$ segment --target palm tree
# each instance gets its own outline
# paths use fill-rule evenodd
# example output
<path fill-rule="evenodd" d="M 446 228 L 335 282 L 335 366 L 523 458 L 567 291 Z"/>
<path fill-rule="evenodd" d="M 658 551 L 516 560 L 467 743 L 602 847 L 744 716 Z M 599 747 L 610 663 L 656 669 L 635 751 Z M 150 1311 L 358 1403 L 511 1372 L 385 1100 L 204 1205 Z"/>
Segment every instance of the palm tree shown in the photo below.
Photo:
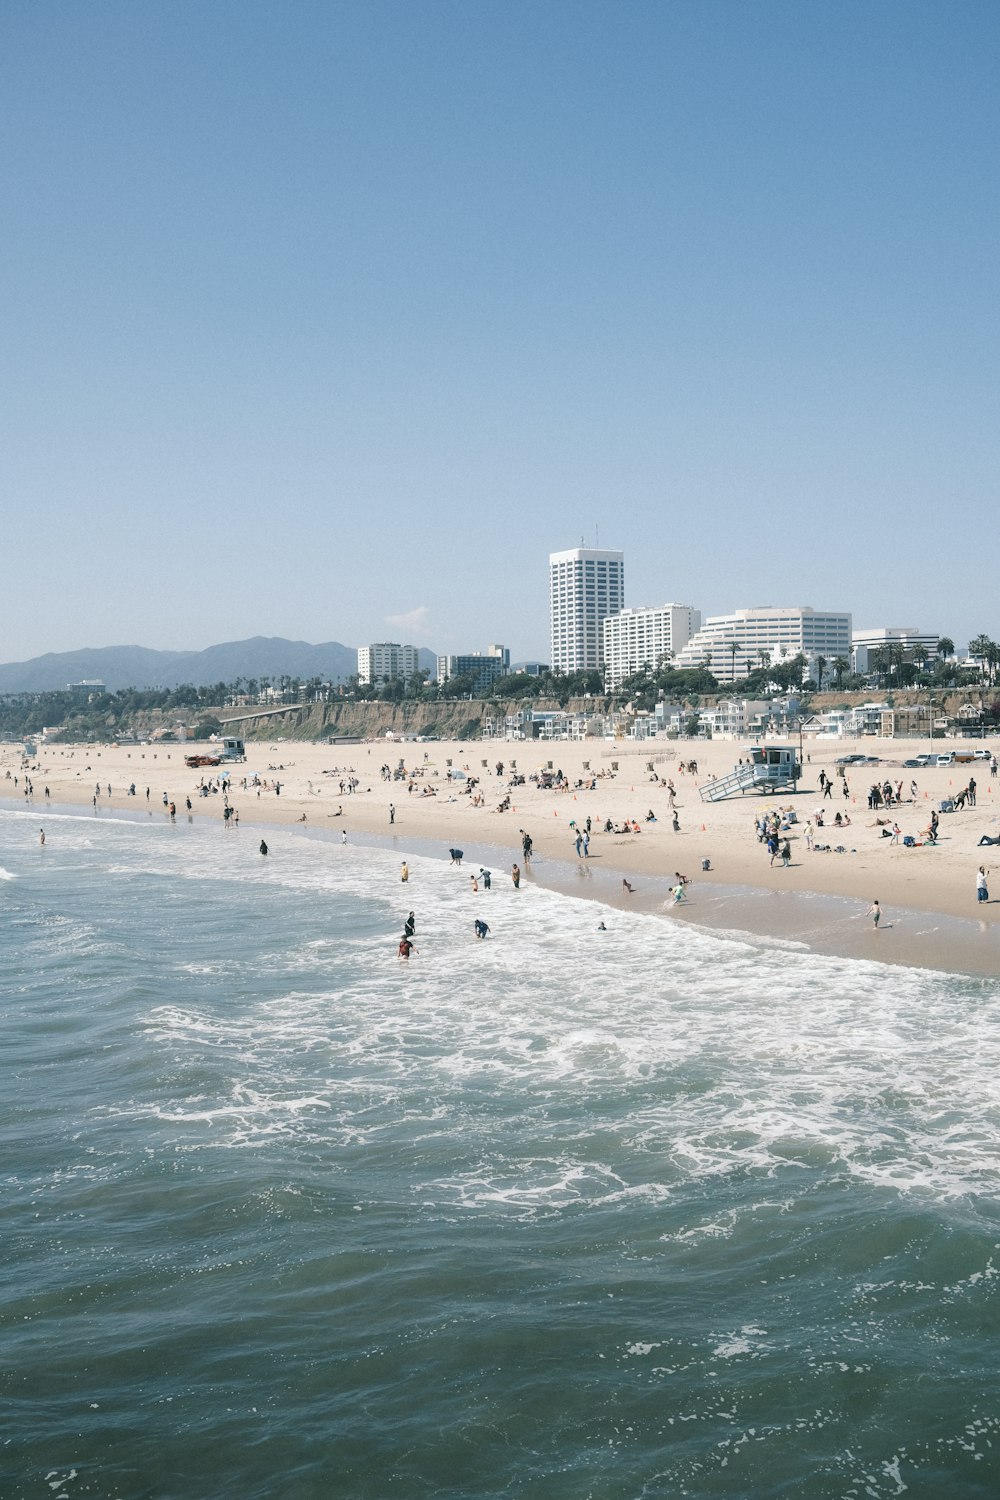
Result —
<path fill-rule="evenodd" d="M 832 665 L 835 677 L 835 683 L 838 688 L 841 686 L 844 675 L 849 669 L 850 663 L 844 656 L 839 655 L 833 659 Z"/>
<path fill-rule="evenodd" d="M 732 659 L 732 680 L 735 681 L 736 673 L 736 657 L 738 653 L 739 645 L 735 640 L 728 643 L 728 649 L 730 650 Z"/>
<path fill-rule="evenodd" d="M 986 679 L 991 663 L 991 655 L 996 649 L 994 644 L 988 635 L 982 633 L 969 642 L 969 654 L 979 662 L 981 675 Z"/>
<path fill-rule="evenodd" d="M 827 665 L 827 660 L 823 655 L 818 655 L 815 662 L 817 678 L 817 692 L 822 692 L 822 685 L 823 675 Z"/>
<path fill-rule="evenodd" d="M 944 637 L 938 640 L 936 648 L 938 654 L 941 658 L 946 659 L 954 655 L 955 651 L 954 641 L 949 638 Z"/>
<path fill-rule="evenodd" d="M 759 648 L 757 654 L 758 659 L 762 671 L 767 671 L 770 667 L 772 658 L 771 653 L 767 648 Z"/>

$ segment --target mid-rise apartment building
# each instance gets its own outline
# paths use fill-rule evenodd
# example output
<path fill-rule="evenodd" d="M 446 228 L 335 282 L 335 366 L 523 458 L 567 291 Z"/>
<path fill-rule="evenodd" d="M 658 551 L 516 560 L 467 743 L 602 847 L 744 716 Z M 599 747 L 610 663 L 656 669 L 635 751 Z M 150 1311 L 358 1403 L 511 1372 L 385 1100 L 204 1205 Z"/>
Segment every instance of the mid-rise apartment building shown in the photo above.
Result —
<path fill-rule="evenodd" d="M 659 607 L 625 608 L 603 620 L 603 659 L 606 687 L 613 690 L 628 677 L 648 666 L 654 669 L 662 660 L 674 658 L 701 626 L 701 612 L 688 605 L 670 603 Z"/>
<path fill-rule="evenodd" d="M 418 670 L 418 648 L 414 646 L 382 642 L 358 648 L 358 677 L 361 685 L 371 685 L 400 678 L 407 680 L 415 676 Z"/>

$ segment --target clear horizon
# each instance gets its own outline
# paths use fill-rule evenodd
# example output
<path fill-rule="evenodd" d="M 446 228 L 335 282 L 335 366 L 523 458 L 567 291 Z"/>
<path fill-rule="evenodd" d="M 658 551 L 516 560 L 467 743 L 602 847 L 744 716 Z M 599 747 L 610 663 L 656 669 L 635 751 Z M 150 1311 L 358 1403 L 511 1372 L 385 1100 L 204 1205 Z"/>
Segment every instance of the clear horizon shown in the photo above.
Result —
<path fill-rule="evenodd" d="M 548 659 L 547 555 L 585 541 L 625 552 L 626 606 L 681 600 L 715 616 L 764 598 L 852 612 L 857 628 L 910 625 L 957 641 L 1000 631 L 991 584 L 998 558 L 990 509 L 998 478 L 997 61 L 1000 13 L 988 3 L 791 4 L 507 3 L 240 4 L 42 8 L 12 0 L 0 18 L 0 81 L 6 100 L 0 179 L 8 208 L 0 275 L 4 309 L 0 482 L 7 520 L 1 660 L 135 642 L 160 650 L 191 650 L 261 634 L 316 642 L 403 639 L 451 654 L 503 641 L 515 659 Z"/>

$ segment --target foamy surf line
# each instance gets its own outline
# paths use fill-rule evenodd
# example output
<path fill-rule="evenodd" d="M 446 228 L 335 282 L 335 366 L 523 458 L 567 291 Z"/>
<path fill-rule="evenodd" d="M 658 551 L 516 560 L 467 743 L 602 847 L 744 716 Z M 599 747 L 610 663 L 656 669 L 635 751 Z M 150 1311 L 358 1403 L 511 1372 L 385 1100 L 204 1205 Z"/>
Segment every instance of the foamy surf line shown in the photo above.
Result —
<path fill-rule="evenodd" d="M 463 863 L 470 873 L 490 867 L 496 880 L 509 880 L 511 863 L 521 863 L 523 881 L 602 908 L 658 915 L 663 921 L 679 921 L 715 935 L 766 947 L 788 947 L 843 958 L 991 979 L 1000 974 L 1000 926 L 904 908 L 888 910 L 878 932 L 865 917 L 868 901 L 809 891 L 776 891 L 751 886 L 691 883 L 680 906 L 672 905 L 672 879 L 664 876 L 631 876 L 632 894 L 622 891 L 623 870 L 588 862 L 535 857 L 525 865 L 518 848 L 490 842 L 467 841 Z M 37 805 L 0 797 L 0 809 L 30 823 L 66 821 L 168 828 L 171 822 L 164 808 L 92 809 L 80 804 Z M 349 830 L 349 844 L 448 863 L 447 841 Z M 274 849 L 283 837 L 294 837 L 298 843 L 342 844 L 341 830 L 253 820 L 252 810 L 226 838 L 244 832 L 256 837 L 263 831 Z M 178 811 L 175 828 L 211 826 L 195 812 Z"/>

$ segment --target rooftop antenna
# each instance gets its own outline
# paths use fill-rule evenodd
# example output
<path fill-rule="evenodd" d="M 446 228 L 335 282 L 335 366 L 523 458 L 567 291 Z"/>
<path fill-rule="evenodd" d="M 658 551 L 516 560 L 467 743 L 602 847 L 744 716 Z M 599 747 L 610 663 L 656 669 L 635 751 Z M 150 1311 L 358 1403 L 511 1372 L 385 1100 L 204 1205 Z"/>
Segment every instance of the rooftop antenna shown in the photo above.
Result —
<path fill-rule="evenodd" d="M 595 550 L 599 550 L 599 526 L 595 522 Z"/>

